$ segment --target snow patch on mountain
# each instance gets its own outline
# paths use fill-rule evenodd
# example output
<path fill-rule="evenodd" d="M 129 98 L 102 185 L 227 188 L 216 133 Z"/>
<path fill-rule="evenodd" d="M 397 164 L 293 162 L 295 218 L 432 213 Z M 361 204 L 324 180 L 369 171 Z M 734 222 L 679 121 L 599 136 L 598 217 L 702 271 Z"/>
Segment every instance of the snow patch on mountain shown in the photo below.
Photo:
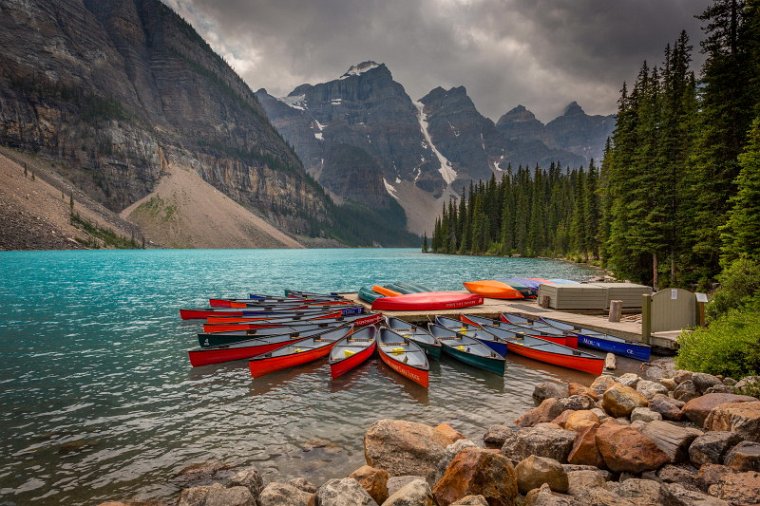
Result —
<path fill-rule="evenodd" d="M 305 95 L 299 95 L 295 96 L 288 96 L 280 98 L 279 100 L 290 107 L 297 110 L 302 110 L 302 111 L 307 109 L 307 107 L 305 99 Z"/>
<path fill-rule="evenodd" d="M 414 103 L 419 111 L 417 115 L 421 130 L 426 141 L 426 142 L 438 159 L 440 164 L 439 172 L 446 183 L 449 185 L 456 179 L 457 174 L 449 160 L 439 152 L 432 141 L 428 128 L 428 121 L 427 116 L 424 112 L 424 104 L 418 101 Z"/>
<path fill-rule="evenodd" d="M 341 80 L 346 79 L 350 77 L 359 75 L 380 66 L 377 63 L 372 61 L 366 61 L 355 65 L 351 66 L 348 71 L 338 78 Z"/>
<path fill-rule="evenodd" d="M 390 196 L 399 201 L 399 197 L 396 188 L 392 185 L 384 178 L 383 179 L 383 183 L 386 190 Z"/>

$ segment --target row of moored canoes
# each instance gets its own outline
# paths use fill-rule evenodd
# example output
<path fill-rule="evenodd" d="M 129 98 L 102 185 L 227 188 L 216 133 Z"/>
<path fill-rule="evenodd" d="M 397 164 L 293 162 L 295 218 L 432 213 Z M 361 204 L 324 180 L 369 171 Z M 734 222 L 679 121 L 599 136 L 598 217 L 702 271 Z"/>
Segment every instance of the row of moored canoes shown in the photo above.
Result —
<path fill-rule="evenodd" d="M 469 365 L 499 374 L 504 374 L 506 354 L 512 353 L 551 364 L 599 375 L 604 367 L 604 359 L 577 349 L 579 344 L 645 361 L 649 359 L 649 347 L 587 329 L 579 329 L 551 319 L 529 320 L 518 315 L 503 313 L 498 321 L 464 313 L 457 319 L 439 317 L 425 328 L 394 318 L 384 318 L 380 313 L 364 313 L 364 309 L 335 294 L 289 294 L 285 297 L 251 295 L 246 299 L 212 299 L 210 308 L 180 311 L 183 318 L 206 318 L 202 333 L 198 334 L 199 347 L 188 352 L 191 364 L 197 366 L 247 359 L 252 376 L 258 377 L 276 370 L 296 366 L 329 356 L 333 378 L 344 374 L 377 353 L 383 362 L 400 374 L 424 386 L 428 383 L 427 355 L 438 360 L 442 352 Z"/>

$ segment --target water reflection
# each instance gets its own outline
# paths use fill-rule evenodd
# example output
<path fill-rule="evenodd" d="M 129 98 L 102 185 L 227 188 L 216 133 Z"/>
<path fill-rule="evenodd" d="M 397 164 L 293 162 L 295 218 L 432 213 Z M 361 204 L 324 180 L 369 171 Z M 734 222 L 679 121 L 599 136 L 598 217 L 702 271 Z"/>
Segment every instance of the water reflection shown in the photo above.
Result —
<path fill-rule="evenodd" d="M 411 399 L 422 405 L 429 405 L 429 390 L 402 376 L 394 371 L 378 358 L 375 362 L 378 373 L 382 376 L 381 380 L 394 384 L 396 388 L 392 391 L 399 392 L 406 394 L 406 398 Z"/>

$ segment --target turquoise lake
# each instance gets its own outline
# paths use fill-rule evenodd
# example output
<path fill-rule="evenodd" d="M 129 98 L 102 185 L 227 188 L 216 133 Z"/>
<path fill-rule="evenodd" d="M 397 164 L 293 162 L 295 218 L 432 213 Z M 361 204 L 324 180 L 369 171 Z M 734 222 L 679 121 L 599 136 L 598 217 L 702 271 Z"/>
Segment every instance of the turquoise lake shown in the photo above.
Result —
<path fill-rule="evenodd" d="M 478 443 L 489 424 L 510 422 L 532 404 L 531 393 L 536 382 L 555 378 L 589 382 L 592 378 L 511 356 L 503 378 L 446 359 L 432 364 L 428 392 L 406 381 L 375 359 L 337 381 L 331 381 L 326 361 L 252 380 L 244 361 L 192 369 L 185 351 L 197 344 L 198 323 L 179 320 L 178 308 L 205 306 L 209 297 L 241 297 L 251 292 L 281 294 L 284 288 L 320 291 L 356 291 L 361 285 L 398 280 L 416 281 L 437 289 L 462 289 L 461 281 L 506 276 L 556 277 L 583 280 L 597 273 L 585 267 L 552 260 L 425 255 L 411 249 L 324 249 L 316 250 L 169 250 L 119 251 L 0 252 L 0 385 L 0 504 L 93 504 L 106 499 L 167 499 L 179 489 L 173 478 L 185 466 L 215 458 L 233 465 L 255 464 L 269 481 L 303 476 L 316 483 L 345 475 L 364 463 L 362 437 L 368 425 L 380 418 L 401 418 L 435 424 L 446 421 Z"/>

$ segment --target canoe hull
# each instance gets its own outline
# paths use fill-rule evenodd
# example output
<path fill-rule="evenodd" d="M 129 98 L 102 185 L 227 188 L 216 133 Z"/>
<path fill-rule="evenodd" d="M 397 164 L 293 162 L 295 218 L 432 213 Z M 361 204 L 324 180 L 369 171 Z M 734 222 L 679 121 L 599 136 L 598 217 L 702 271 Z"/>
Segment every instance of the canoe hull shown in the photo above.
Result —
<path fill-rule="evenodd" d="M 512 343 L 508 343 L 509 352 L 516 354 L 538 361 L 562 367 L 589 373 L 598 376 L 602 374 L 604 367 L 604 359 L 596 359 L 566 355 L 539 350 L 528 346 Z"/>
<path fill-rule="evenodd" d="M 376 349 L 376 343 L 374 340 L 367 348 L 353 355 L 338 362 L 330 364 L 331 377 L 335 379 L 347 373 L 360 365 L 370 358 L 374 353 Z"/>
<path fill-rule="evenodd" d="M 443 346 L 443 352 L 455 359 L 468 365 L 490 372 L 500 375 L 504 375 L 505 365 L 505 361 L 484 357 L 474 355 L 458 350 L 455 347 Z"/>
<path fill-rule="evenodd" d="M 292 342 L 288 341 L 273 343 L 268 343 L 263 341 L 246 347 L 232 348 L 206 348 L 198 350 L 189 350 L 188 353 L 191 365 L 195 367 L 232 361 L 249 359 L 275 350 Z"/>
<path fill-rule="evenodd" d="M 626 342 L 621 342 L 587 336 L 582 334 L 578 334 L 578 341 L 581 346 L 613 353 L 617 355 L 645 362 L 650 361 L 651 349 L 649 346 L 638 345 L 634 343 Z"/>
<path fill-rule="evenodd" d="M 440 361 L 441 353 L 441 347 L 439 344 L 438 346 L 423 342 L 413 339 L 413 337 L 407 336 L 407 339 L 414 342 L 420 346 L 426 353 L 429 357 Z"/>
<path fill-rule="evenodd" d="M 260 360 L 249 360 L 249 371 L 254 379 L 276 371 L 306 364 L 327 356 L 335 343 L 334 342 L 327 345 L 314 349 L 298 353 L 296 352 L 280 357 L 265 358 Z"/>
<path fill-rule="evenodd" d="M 478 281 L 470 281 L 462 283 L 469 292 L 485 297 L 498 299 L 515 300 L 524 298 L 523 294 L 509 285 L 505 283 L 493 280 L 482 280 Z"/>
<path fill-rule="evenodd" d="M 415 368 L 395 360 L 390 357 L 379 348 L 378 348 L 381 360 L 389 367 L 402 376 L 416 383 L 425 388 L 429 388 L 429 372 Z"/>
<path fill-rule="evenodd" d="M 467 294 L 459 292 L 428 292 L 379 298 L 372 303 L 372 310 L 398 311 L 413 310 L 424 310 L 457 309 L 479 305 L 483 303 L 483 297 L 475 294 Z"/>

